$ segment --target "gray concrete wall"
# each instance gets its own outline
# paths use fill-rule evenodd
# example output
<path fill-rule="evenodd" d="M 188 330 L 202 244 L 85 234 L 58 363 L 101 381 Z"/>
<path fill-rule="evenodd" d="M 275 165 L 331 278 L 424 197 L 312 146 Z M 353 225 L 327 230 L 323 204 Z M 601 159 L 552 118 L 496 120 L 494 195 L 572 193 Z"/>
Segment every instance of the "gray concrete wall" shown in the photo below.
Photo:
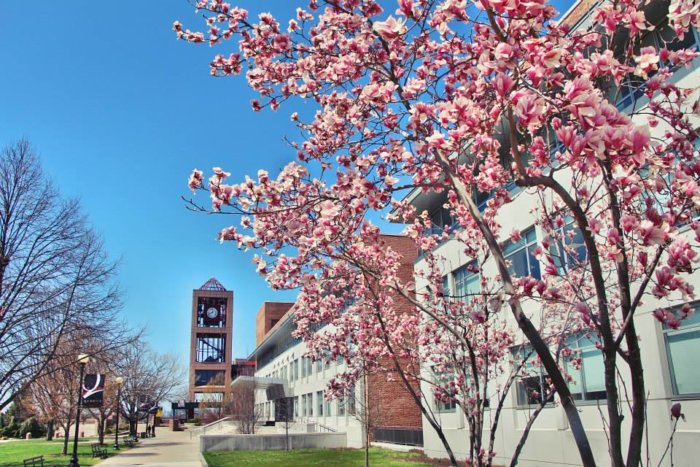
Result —
<path fill-rule="evenodd" d="M 285 450 L 285 434 L 260 434 L 258 435 L 201 435 L 200 440 L 200 452 L 246 450 Z M 347 448 L 347 438 L 346 433 L 289 433 L 290 449 L 315 448 Z"/>

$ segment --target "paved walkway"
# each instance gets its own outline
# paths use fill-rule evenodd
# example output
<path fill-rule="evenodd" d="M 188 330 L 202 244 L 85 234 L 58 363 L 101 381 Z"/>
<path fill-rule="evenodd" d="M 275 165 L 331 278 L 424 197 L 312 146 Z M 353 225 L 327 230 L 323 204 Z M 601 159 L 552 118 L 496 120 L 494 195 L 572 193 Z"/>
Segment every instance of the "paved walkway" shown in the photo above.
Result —
<path fill-rule="evenodd" d="M 164 427 L 156 429 L 156 438 L 143 439 L 132 449 L 122 451 L 119 455 L 111 457 L 100 463 L 99 466 L 138 466 L 142 465 L 172 467 L 202 467 L 199 455 L 199 438 L 190 439 L 190 435 L 188 431 L 174 432 Z"/>

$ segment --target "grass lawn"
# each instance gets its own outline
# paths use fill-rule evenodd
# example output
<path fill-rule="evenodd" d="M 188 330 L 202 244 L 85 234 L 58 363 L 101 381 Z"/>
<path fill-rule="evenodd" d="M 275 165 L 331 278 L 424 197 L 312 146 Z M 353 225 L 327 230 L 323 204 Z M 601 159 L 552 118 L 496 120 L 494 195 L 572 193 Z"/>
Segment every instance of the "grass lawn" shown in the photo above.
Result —
<path fill-rule="evenodd" d="M 209 452 L 204 455 L 210 467 L 257 466 L 283 466 L 287 467 L 302 466 L 364 466 L 364 450 L 360 449 L 300 449 L 288 451 L 281 450 L 271 451 L 241 451 Z M 420 458 L 420 453 L 407 453 L 377 448 L 370 448 L 370 465 L 374 466 L 407 467 L 429 467 L 430 464 L 411 461 L 411 458 Z"/>
<path fill-rule="evenodd" d="M 56 465 L 65 466 L 69 463 L 71 456 L 70 455 L 63 456 L 59 454 L 61 452 L 63 440 L 56 440 L 48 442 L 44 439 L 35 439 L 31 440 L 21 440 L 4 442 L 0 442 L 0 467 L 23 466 L 22 460 L 35 456 L 44 455 L 45 465 Z M 81 466 L 85 466 L 94 465 L 103 459 L 92 457 L 92 452 L 90 444 L 98 442 L 96 438 L 85 438 L 80 441 L 78 445 L 78 452 L 79 462 Z M 111 456 L 114 450 L 111 443 L 109 443 L 105 440 L 106 444 L 101 447 L 107 449 L 108 455 Z M 69 444 L 69 453 L 72 453 L 72 439 Z"/>

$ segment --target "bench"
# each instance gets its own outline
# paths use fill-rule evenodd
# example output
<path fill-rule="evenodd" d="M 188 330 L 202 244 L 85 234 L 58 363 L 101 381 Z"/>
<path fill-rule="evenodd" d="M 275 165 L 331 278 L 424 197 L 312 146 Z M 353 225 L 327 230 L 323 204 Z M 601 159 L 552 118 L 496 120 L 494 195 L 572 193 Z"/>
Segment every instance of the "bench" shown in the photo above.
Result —
<path fill-rule="evenodd" d="M 30 466 L 34 467 L 37 466 L 44 467 L 44 457 L 42 454 L 41 456 L 37 456 L 23 460 L 23 463 L 24 467 L 28 467 Z"/>
<path fill-rule="evenodd" d="M 97 443 L 92 443 L 91 445 L 92 453 L 92 457 L 94 458 L 98 457 L 103 458 L 107 457 L 107 449 L 102 447 Z"/>

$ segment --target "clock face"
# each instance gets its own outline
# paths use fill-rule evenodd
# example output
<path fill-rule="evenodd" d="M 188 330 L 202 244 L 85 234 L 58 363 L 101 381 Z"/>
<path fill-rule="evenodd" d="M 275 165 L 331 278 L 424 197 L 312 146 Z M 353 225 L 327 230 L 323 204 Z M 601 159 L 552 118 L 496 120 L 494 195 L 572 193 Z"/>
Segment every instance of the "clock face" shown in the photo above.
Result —
<path fill-rule="evenodd" d="M 206 313 L 208 318 L 213 319 L 217 317 L 219 312 L 216 308 L 212 307 L 211 307 L 207 309 Z"/>

